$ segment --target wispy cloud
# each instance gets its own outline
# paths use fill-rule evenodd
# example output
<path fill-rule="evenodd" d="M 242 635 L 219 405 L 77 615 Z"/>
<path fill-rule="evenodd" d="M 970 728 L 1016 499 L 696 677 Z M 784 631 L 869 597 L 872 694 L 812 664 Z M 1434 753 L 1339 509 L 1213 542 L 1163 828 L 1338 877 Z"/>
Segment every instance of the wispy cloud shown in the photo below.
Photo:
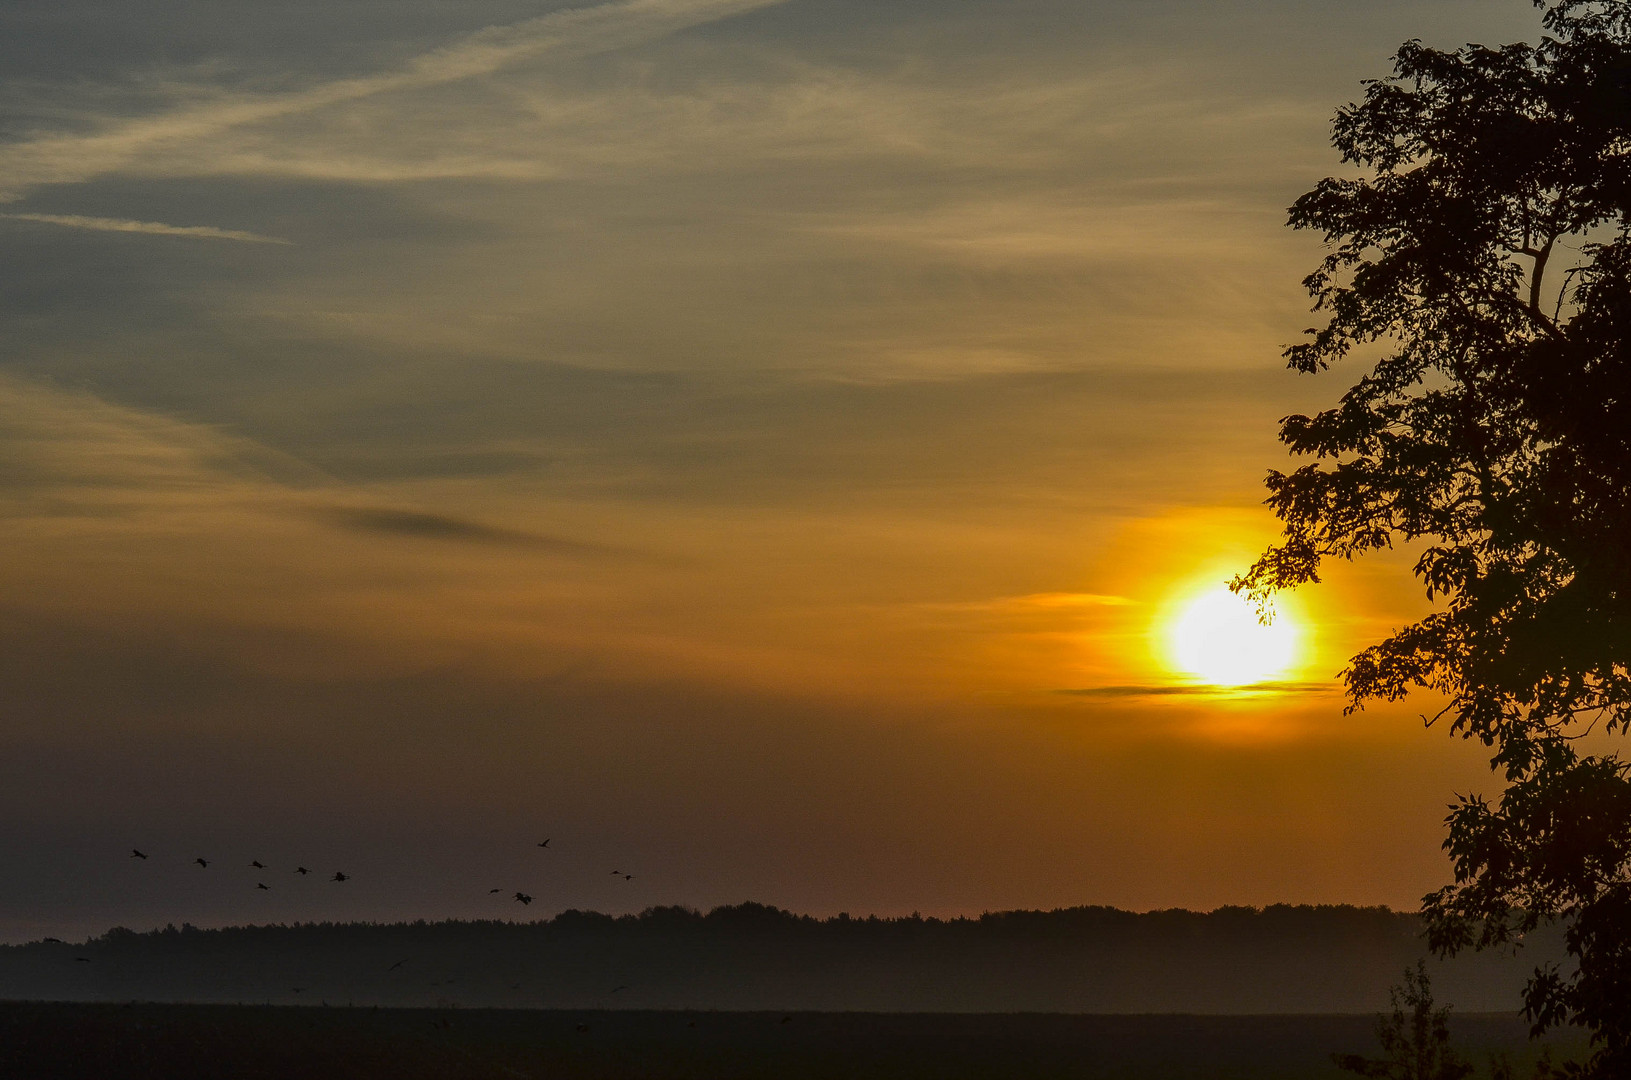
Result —
<path fill-rule="evenodd" d="M 43 223 L 90 230 L 228 240 L 249 243 L 289 245 L 292 241 L 241 230 L 226 229 L 210 226 L 181 226 L 158 222 L 79 215 L 70 215 L 39 213 L 0 213 L 0 218 L 29 222 Z"/>
<path fill-rule="evenodd" d="M 523 530 L 494 525 L 462 517 L 395 507 L 367 506 L 332 506 L 317 509 L 317 516 L 347 530 L 369 534 L 427 540 L 515 546 L 574 556 L 603 556 L 627 553 L 621 549 Z"/>
<path fill-rule="evenodd" d="M 1265 682 L 1234 686 L 1206 684 L 1177 684 L 1111 685 L 1096 687 L 1059 690 L 1061 694 L 1089 698 L 1196 697 L 1226 697 L 1337 693 L 1341 688 L 1338 683 L 1329 682 Z"/>
<path fill-rule="evenodd" d="M 994 598 L 987 600 L 956 602 L 932 602 L 919 605 L 924 608 L 943 610 L 1008 613 L 1020 613 L 1082 610 L 1109 607 L 1131 606 L 1136 602 L 1122 596 L 1076 592 L 1046 592 Z"/>
<path fill-rule="evenodd" d="M 232 130 L 307 113 L 384 94 L 420 90 L 495 73 L 507 67 L 542 55 L 581 56 L 614 50 L 669 35 L 680 30 L 782 2 L 778 0 L 620 0 L 616 2 L 556 12 L 506 26 L 488 28 L 421 55 L 395 69 L 362 76 L 332 80 L 285 94 L 226 95 L 157 115 L 113 124 L 94 134 L 51 135 L 15 143 L 0 153 L 0 175 L 5 175 L 0 200 L 13 200 L 44 184 L 81 182 L 119 170 L 151 154 L 220 137 Z"/>

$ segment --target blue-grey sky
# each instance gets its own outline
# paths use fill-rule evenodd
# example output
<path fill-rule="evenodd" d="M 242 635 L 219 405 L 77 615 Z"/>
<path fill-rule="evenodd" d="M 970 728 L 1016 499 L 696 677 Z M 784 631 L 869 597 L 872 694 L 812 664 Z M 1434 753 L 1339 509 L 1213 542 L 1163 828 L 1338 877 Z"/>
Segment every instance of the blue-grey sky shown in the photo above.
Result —
<path fill-rule="evenodd" d="M 1326 143 L 1329 117 L 1410 36 L 1446 45 L 1534 36 L 1538 15 L 1526 0 L 1097 3 L 1086 0 L 629 0 L 577 5 L 498 0 L 17 1 L 0 16 L 0 685 L 6 688 L 0 747 L 0 938 L 179 922 L 489 915 L 488 882 L 532 891 L 549 909 L 760 900 L 810 911 L 951 912 L 1092 902 L 1138 907 L 1309 900 L 1407 904 L 1438 883 L 1441 804 L 1484 775 L 1477 752 L 1421 733 L 1411 711 L 1342 719 L 1331 679 L 1346 654 L 1417 609 L 1401 564 L 1355 570 L 1289 613 L 1302 638 L 1271 692 L 1207 693 L 1166 641 L 1192 598 L 1237 570 L 1273 532 L 1257 505 L 1279 415 L 1334 398 L 1342 383 L 1286 374 L 1277 355 L 1311 320 L 1299 283 L 1321 248 L 1283 225 L 1288 202 L 1339 165 Z M 261 892 L 187 867 L 194 856 L 351 866 L 352 889 Z M 549 867 L 535 865 L 534 833 L 558 837 Z M 637 881 L 614 884 L 600 864 L 639 866 Z"/>

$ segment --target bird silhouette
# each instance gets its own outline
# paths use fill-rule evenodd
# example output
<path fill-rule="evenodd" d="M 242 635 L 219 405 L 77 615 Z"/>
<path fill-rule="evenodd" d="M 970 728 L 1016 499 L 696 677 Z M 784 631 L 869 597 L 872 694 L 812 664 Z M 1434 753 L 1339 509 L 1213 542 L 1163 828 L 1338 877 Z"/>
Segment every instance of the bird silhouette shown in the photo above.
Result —
<path fill-rule="evenodd" d="M 258 890 L 265 890 L 269 891 L 270 887 L 263 883 L 257 883 L 256 888 Z"/>
<path fill-rule="evenodd" d="M 390 966 L 387 970 L 389 971 L 393 971 L 399 968 L 406 963 L 406 958 L 399 960 Z"/>
<path fill-rule="evenodd" d="M 546 838 L 545 840 L 537 844 L 536 846 L 542 848 L 547 848 L 550 842 L 550 838 Z"/>
<path fill-rule="evenodd" d="M 502 888 L 492 888 L 488 890 L 489 894 L 495 894 L 503 892 Z"/>
<path fill-rule="evenodd" d="M 298 994 L 303 993 L 306 988 L 300 987 L 295 988 L 291 988 L 291 992 Z"/>
<path fill-rule="evenodd" d="M 306 875 L 311 873 L 311 871 L 303 866 L 297 866 L 294 872 L 300 875 Z"/>
<path fill-rule="evenodd" d="M 51 943 L 60 944 L 64 943 L 63 940 L 55 937 L 45 937 L 41 939 L 43 943 Z"/>
<path fill-rule="evenodd" d="M 89 963 L 92 961 L 87 957 L 75 956 L 75 962 L 85 963 Z"/>
<path fill-rule="evenodd" d="M 615 869 L 610 872 L 612 876 L 623 876 L 623 871 Z"/>
<path fill-rule="evenodd" d="M 514 895 L 514 899 L 526 905 L 530 905 L 534 898 L 527 894 L 518 891 Z"/>
<path fill-rule="evenodd" d="M 343 872 L 337 871 L 330 880 L 334 882 L 345 882 L 349 877 Z"/>
<path fill-rule="evenodd" d="M 130 857 L 144 860 L 148 858 L 147 855 L 138 849 L 132 848 Z"/>
<path fill-rule="evenodd" d="M 631 989 L 627 985 L 620 985 L 613 988 L 610 992 L 613 994 Z"/>
<path fill-rule="evenodd" d="M 630 874 L 624 874 L 623 876 L 625 881 L 632 881 L 634 875 Z"/>
<path fill-rule="evenodd" d="M 207 868 L 209 864 L 208 860 L 201 857 L 194 860 L 193 861 L 202 868 Z"/>
<path fill-rule="evenodd" d="M 249 866 L 252 868 L 263 869 L 266 867 L 257 860 L 252 860 Z"/>

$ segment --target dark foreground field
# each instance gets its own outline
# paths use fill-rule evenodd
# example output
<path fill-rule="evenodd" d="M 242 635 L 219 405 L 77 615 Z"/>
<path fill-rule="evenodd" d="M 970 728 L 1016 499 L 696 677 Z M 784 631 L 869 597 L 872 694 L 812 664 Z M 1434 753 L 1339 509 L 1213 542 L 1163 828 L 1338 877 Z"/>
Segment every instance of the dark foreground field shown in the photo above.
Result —
<path fill-rule="evenodd" d="M 0 1002 L 0 1072 L 8 1078 L 112 1080 L 125 1077 L 177 1080 L 374 1080 L 464 1080 L 470 1078 L 593 1080 L 746 1080 L 1072 1077 L 1076 1080 L 1311 1080 L 1340 1077 L 1327 1056 L 1334 1050 L 1371 1051 L 1373 1018 L 1360 1016 L 1088 1016 L 1053 1014 L 945 1014 L 458 1010 Z M 1486 1076 L 1490 1054 L 1506 1053 L 1516 1065 L 1533 1059 L 1522 1024 L 1515 1016 L 1482 1014 L 1454 1018 L 1455 1040 Z"/>

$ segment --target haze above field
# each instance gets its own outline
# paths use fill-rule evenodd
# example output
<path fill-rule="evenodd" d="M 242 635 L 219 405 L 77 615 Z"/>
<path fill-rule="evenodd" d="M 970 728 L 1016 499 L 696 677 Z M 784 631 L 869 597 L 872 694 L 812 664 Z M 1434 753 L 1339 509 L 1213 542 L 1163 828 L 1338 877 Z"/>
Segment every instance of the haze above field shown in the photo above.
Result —
<path fill-rule="evenodd" d="M 1095 903 L 1134 908 L 1287 902 L 1413 903 L 1444 878 L 1439 823 L 1452 792 L 1487 787 L 1480 751 L 1419 730 L 1430 701 L 1342 720 L 1333 675 L 1356 647 L 1421 610 L 1400 560 L 1344 574 L 1285 607 L 1285 639 L 1219 658 L 1208 596 L 1273 534 L 1257 504 L 1279 415 L 1333 399 L 1343 383 L 1284 373 L 1277 354 L 1310 321 L 1299 285 L 1320 247 L 1283 229 L 1285 205 L 1337 166 L 1325 142 L 1328 118 L 1405 38 L 1495 44 L 1535 33 L 1528 0 L 1099 3 L 1082 0 L 626 0 L 594 6 L 500 0 L 25 2 L 0 8 L 0 506 L 0 861 L 0 939 L 85 935 L 113 925 L 508 916 L 521 889 L 545 911 L 760 900 L 806 912 L 954 913 Z M 323 888 L 296 888 L 302 864 L 322 868 Z"/>

